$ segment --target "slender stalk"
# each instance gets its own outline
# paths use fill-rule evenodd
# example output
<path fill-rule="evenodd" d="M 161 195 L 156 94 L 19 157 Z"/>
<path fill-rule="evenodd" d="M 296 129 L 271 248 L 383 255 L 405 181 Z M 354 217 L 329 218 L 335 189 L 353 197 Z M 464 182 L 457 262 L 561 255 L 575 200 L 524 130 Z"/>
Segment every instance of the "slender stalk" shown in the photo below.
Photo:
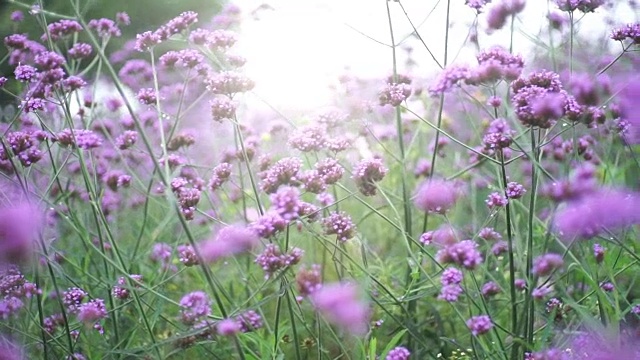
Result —
<path fill-rule="evenodd" d="M 538 148 L 536 145 L 536 133 L 532 127 L 530 130 L 531 152 L 532 161 L 531 162 L 531 180 L 532 178 L 528 220 L 528 232 L 527 255 L 526 272 L 528 280 L 526 296 L 527 296 L 528 306 L 527 310 L 528 312 L 526 325 L 527 327 L 526 333 L 527 345 L 531 346 L 533 338 L 534 312 L 535 303 L 532 298 L 533 282 L 532 268 L 533 256 L 533 243 L 534 239 L 533 231 L 535 212 L 535 205 L 537 194 L 537 167 L 536 163 L 533 159 L 538 160 Z"/>

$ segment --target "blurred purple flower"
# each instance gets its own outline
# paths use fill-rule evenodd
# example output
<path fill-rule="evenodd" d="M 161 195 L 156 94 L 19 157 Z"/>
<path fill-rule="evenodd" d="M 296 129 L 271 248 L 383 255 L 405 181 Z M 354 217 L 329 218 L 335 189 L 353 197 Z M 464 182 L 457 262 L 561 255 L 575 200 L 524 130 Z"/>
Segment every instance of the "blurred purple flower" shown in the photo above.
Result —
<path fill-rule="evenodd" d="M 325 286 L 311 295 L 312 302 L 317 311 L 324 315 L 327 320 L 332 323 L 355 335 L 364 335 L 368 328 L 370 313 L 368 305 L 365 301 L 361 300 L 356 286 L 352 284 L 334 283 Z"/>
<path fill-rule="evenodd" d="M 567 202 L 566 206 L 556 213 L 553 223 L 554 228 L 562 239 L 569 241 L 578 238 L 591 238 L 606 230 L 612 231 L 632 225 L 640 223 L 640 211 L 637 210 L 640 203 L 640 194 L 624 190 L 608 189 L 603 189 L 584 196 L 574 201 Z"/>
<path fill-rule="evenodd" d="M 260 241 L 256 233 L 248 228 L 235 225 L 231 225 L 223 228 L 219 231 L 214 239 L 206 241 L 200 244 L 200 253 L 204 261 L 212 262 L 224 257 L 230 256 L 248 251 L 256 245 Z"/>
<path fill-rule="evenodd" d="M 431 179 L 422 183 L 417 190 L 414 199 L 414 203 L 417 208 L 425 212 L 434 212 L 439 214 L 443 214 L 453 207 L 459 195 L 459 193 L 454 183 L 436 179 Z"/>
<path fill-rule="evenodd" d="M 13 263 L 20 262 L 27 260 L 31 257 L 35 247 L 36 238 L 42 226 L 42 216 L 34 209 L 26 204 L 12 207 L 0 208 L 0 263 L 7 262 Z"/>

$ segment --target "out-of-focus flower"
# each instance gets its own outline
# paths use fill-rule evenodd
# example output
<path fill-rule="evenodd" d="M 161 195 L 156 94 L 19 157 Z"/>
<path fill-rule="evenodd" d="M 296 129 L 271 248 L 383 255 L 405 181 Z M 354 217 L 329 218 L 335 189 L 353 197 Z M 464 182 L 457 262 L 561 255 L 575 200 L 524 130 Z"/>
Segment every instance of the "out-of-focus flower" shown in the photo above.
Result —
<path fill-rule="evenodd" d="M 325 286 L 311 295 L 312 302 L 317 311 L 324 315 L 327 320 L 332 323 L 355 335 L 362 335 L 367 332 L 370 314 L 368 304 L 360 298 L 357 287 L 352 284 L 335 283 Z"/>
<path fill-rule="evenodd" d="M 470 318 L 467 322 L 467 326 L 471 331 L 474 336 L 476 336 L 487 333 L 493 328 L 493 324 L 490 317 L 487 315 L 480 315 L 478 316 L 474 316 Z"/>
<path fill-rule="evenodd" d="M 42 225 L 42 216 L 31 206 L 25 204 L 12 207 L 8 207 L 0 208 L 0 263 L 10 262 L 11 263 L 21 262 L 30 259 L 34 250 L 38 233 L 41 229 Z"/>
<path fill-rule="evenodd" d="M 431 179 L 422 183 L 417 190 L 414 199 L 414 203 L 417 208 L 425 212 L 431 212 L 441 214 L 445 213 L 454 206 L 459 194 L 458 190 L 454 183 L 436 179 Z"/>
<path fill-rule="evenodd" d="M 256 246 L 259 241 L 256 233 L 248 228 L 235 225 L 230 225 L 221 229 L 213 240 L 208 240 L 200 244 L 200 252 L 204 261 L 213 262 L 223 257 L 232 256 L 247 251 Z"/>
<path fill-rule="evenodd" d="M 565 207 L 559 210 L 556 214 L 552 225 L 561 238 L 568 241 L 578 238 L 591 238 L 605 231 L 614 231 L 631 225 L 640 223 L 640 213 L 637 208 L 640 203 L 640 194 L 624 190 L 604 189 L 583 196 L 576 200 L 568 202 Z"/>

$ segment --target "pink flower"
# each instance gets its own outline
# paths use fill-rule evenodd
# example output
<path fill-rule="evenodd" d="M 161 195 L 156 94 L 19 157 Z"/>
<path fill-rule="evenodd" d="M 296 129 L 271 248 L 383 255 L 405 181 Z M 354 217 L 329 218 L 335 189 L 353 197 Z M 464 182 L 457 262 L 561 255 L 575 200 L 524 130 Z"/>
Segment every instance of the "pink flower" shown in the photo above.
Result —
<path fill-rule="evenodd" d="M 370 314 L 368 304 L 359 298 L 358 290 L 356 286 L 352 284 L 346 284 L 336 283 L 325 286 L 311 295 L 313 304 L 317 311 L 323 314 L 328 321 L 355 335 L 363 335 L 367 331 Z"/>
<path fill-rule="evenodd" d="M 206 261 L 211 262 L 215 261 L 223 257 L 231 256 L 237 254 L 247 251 L 254 247 L 259 241 L 257 234 L 253 231 L 245 227 L 231 225 L 221 229 L 216 236 L 215 239 L 206 241 L 200 245 L 200 250 L 202 258 Z"/>
<path fill-rule="evenodd" d="M 440 214 L 444 214 L 445 213 L 454 206 L 459 194 L 458 191 L 453 183 L 442 180 L 432 179 L 422 183 L 419 187 L 414 198 L 414 203 L 417 208 L 425 212 L 432 212 Z"/>

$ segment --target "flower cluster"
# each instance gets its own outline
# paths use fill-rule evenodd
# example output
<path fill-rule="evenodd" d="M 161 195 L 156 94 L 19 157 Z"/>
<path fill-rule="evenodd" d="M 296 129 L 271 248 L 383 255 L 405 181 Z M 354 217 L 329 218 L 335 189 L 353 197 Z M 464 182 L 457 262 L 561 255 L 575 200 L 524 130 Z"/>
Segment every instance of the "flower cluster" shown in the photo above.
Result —
<path fill-rule="evenodd" d="M 331 235 L 335 234 L 338 241 L 344 242 L 354 237 L 356 232 L 356 227 L 353 223 L 350 216 L 343 212 L 332 212 L 329 216 L 323 219 L 324 233 L 326 235 Z"/>
<path fill-rule="evenodd" d="M 271 243 L 273 244 L 267 244 L 263 252 L 256 257 L 255 262 L 257 264 L 265 271 L 265 278 L 270 278 L 275 273 L 280 270 L 299 263 L 304 253 L 304 251 L 298 248 L 293 248 L 289 253 L 282 253 L 278 245 Z"/>
<path fill-rule="evenodd" d="M 478 244 L 471 240 L 464 240 L 448 246 L 438 251 L 435 258 L 442 264 L 450 263 L 454 263 L 469 269 L 474 269 L 483 262 L 482 255 L 478 249 Z"/>

